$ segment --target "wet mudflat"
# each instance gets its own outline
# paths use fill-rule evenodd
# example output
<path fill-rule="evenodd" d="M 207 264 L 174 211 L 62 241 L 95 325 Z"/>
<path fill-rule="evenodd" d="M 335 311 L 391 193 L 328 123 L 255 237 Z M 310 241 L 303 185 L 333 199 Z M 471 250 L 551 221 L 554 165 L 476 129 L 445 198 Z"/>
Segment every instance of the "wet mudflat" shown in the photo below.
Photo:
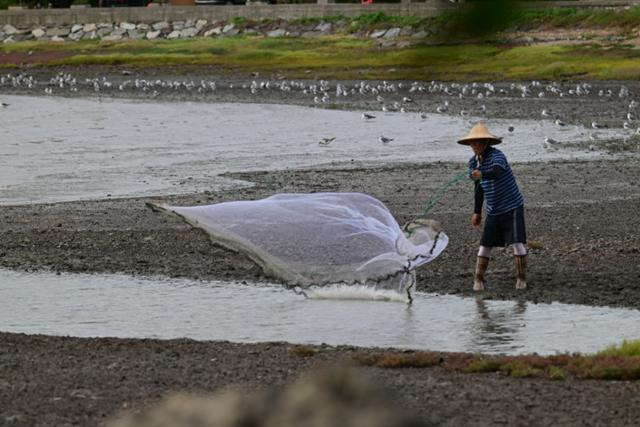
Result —
<path fill-rule="evenodd" d="M 328 347 L 319 357 L 305 358 L 289 355 L 286 344 L 263 344 L 245 345 L 215 342 L 89 339 L 1 334 L 0 421 L 17 425 L 97 425 L 116 410 L 152 401 L 172 390 L 207 391 L 234 384 L 250 387 L 280 384 L 323 361 L 335 361 L 353 349 Z M 621 147 L 631 147 L 631 153 L 619 159 L 535 161 L 512 165 L 525 196 L 529 238 L 540 243 L 530 253 L 529 290 L 516 293 L 511 255 L 497 250 L 489 268 L 486 299 L 538 302 L 561 302 L 640 309 L 639 267 L 640 239 L 635 232 L 640 201 L 638 160 L 634 156 L 635 148 L 620 140 Z M 0 207 L 0 266 L 15 269 L 164 275 L 211 280 L 266 280 L 254 264 L 243 256 L 211 244 L 206 236 L 179 221 L 155 214 L 144 207 L 144 198 L 121 199 Z M 403 407 L 419 413 L 425 422 L 441 425 L 635 425 L 640 405 L 637 382 L 555 381 L 506 378 L 499 374 L 482 375 L 454 374 L 437 369 L 384 370 L 373 368 L 365 369 L 386 386 L 400 394 Z M 282 192 L 336 191 L 362 191 L 383 200 L 401 224 L 420 212 L 427 197 L 464 167 L 464 159 L 459 162 L 386 164 L 373 167 L 313 167 L 300 170 L 234 172 L 224 177 L 255 183 L 250 187 L 212 192 L 199 187 L 197 193 L 160 197 L 167 202 L 186 205 L 259 198 Z M 432 212 L 432 217 L 440 221 L 450 238 L 450 246 L 439 259 L 417 272 L 420 291 L 469 295 L 479 233 L 469 226 L 472 198 L 470 186 L 460 184 Z M 592 120 L 617 120 L 626 113 L 628 101 L 612 100 L 605 102 L 593 96 L 579 101 L 562 99 L 553 102 L 551 107 L 572 124 L 587 124 Z M 503 119 L 540 116 L 541 102 L 512 98 L 487 102 L 491 115 Z M 477 100 L 460 101 L 458 108 L 476 108 Z M 286 94 L 272 102 L 290 102 Z M 366 108 L 368 102 L 352 108 Z"/>

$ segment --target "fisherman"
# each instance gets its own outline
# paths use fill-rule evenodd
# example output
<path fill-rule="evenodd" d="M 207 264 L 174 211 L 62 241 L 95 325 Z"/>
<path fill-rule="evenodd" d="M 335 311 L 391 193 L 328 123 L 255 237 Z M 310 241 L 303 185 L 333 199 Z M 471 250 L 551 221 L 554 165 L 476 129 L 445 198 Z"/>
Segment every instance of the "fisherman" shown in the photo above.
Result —
<path fill-rule="evenodd" d="M 503 152 L 493 147 L 502 142 L 501 138 L 492 135 L 483 123 L 476 123 L 467 136 L 459 140 L 459 144 L 470 146 L 474 154 L 469 161 L 470 177 L 474 182 L 474 209 L 471 220 L 472 227 L 480 228 L 482 221 L 482 208 L 485 203 L 486 216 L 476 264 L 473 290 L 484 291 L 484 276 L 488 266 L 492 247 L 513 245 L 516 276 L 516 289 L 526 289 L 525 277 L 527 253 L 525 245 L 526 241 L 526 233 L 524 215 L 524 199 L 520 192 L 506 157 Z"/>

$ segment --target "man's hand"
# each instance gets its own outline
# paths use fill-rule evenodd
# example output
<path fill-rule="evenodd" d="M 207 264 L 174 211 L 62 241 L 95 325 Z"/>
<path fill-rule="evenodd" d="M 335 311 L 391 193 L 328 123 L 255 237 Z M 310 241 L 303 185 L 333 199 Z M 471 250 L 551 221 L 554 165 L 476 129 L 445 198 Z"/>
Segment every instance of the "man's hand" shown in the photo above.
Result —
<path fill-rule="evenodd" d="M 474 213 L 473 215 L 472 213 L 471 223 L 474 228 L 480 228 L 482 220 L 482 215 L 480 214 Z"/>
<path fill-rule="evenodd" d="M 482 174 L 480 170 L 479 170 L 476 169 L 471 172 L 471 176 L 473 180 L 479 180 L 482 178 Z"/>

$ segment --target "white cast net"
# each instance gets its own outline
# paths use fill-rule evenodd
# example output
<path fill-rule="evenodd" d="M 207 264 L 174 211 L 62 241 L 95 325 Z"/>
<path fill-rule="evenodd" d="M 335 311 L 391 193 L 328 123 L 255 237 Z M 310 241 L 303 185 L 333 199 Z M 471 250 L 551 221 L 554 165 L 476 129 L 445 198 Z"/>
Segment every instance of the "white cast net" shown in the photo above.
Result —
<path fill-rule="evenodd" d="M 235 201 L 204 206 L 182 207 L 152 204 L 152 208 L 178 215 L 193 226 L 205 230 L 214 242 L 246 254 L 264 269 L 266 274 L 280 279 L 291 285 L 306 287 L 334 283 L 378 285 L 401 288 L 407 283 L 407 274 L 417 267 L 435 259 L 447 245 L 449 239 L 430 221 L 411 223 L 408 238 L 384 204 L 371 196 L 359 193 L 313 193 L 309 194 L 282 194 L 255 201 Z"/>

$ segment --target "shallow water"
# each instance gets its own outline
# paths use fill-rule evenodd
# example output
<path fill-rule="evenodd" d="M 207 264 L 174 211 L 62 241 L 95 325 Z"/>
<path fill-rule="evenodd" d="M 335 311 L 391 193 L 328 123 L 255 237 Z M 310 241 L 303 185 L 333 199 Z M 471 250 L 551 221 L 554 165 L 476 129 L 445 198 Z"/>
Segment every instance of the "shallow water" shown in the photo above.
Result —
<path fill-rule="evenodd" d="M 372 165 L 398 162 L 467 161 L 470 150 L 453 142 L 478 119 L 431 114 L 424 121 L 415 113 L 376 113 L 377 119 L 365 123 L 358 112 L 294 106 L 226 103 L 222 104 L 85 99 L 53 97 L 4 96 L 2 101 L 11 104 L 0 113 L 3 141 L 0 148 L 0 204 L 51 202 L 112 197 L 162 195 L 238 187 L 248 184 L 217 176 L 224 172 L 280 169 L 319 166 Z M 494 133 L 506 137 L 501 147 L 512 162 L 559 159 L 591 158 L 602 153 L 569 147 L 575 142 L 588 140 L 590 131 L 582 127 L 573 126 L 559 127 L 547 120 L 488 120 L 487 124 Z M 570 145 L 550 152 L 542 147 L 546 136 Z M 604 139 L 616 136 L 616 130 L 601 130 L 599 138 Z M 337 137 L 328 147 L 317 145 L 320 138 Z M 377 139 L 382 134 L 395 140 L 383 145 Z M 506 131 L 509 125 L 516 127 L 513 133 Z"/>
<path fill-rule="evenodd" d="M 0 327 L 1 331 L 89 337 L 137 337 L 166 338 L 187 337 L 200 340 L 229 340 L 238 342 L 285 341 L 296 343 L 371 346 L 510 354 L 530 353 L 551 354 L 558 352 L 594 352 L 612 343 L 639 338 L 640 312 L 636 310 L 604 308 L 562 304 L 533 304 L 524 302 L 486 301 L 480 299 L 415 293 L 413 305 L 406 305 L 404 296 L 388 291 L 375 291 L 361 287 L 337 287 L 320 290 L 308 299 L 278 285 L 230 282 L 214 282 L 108 275 L 29 273 L 0 270 Z"/>

